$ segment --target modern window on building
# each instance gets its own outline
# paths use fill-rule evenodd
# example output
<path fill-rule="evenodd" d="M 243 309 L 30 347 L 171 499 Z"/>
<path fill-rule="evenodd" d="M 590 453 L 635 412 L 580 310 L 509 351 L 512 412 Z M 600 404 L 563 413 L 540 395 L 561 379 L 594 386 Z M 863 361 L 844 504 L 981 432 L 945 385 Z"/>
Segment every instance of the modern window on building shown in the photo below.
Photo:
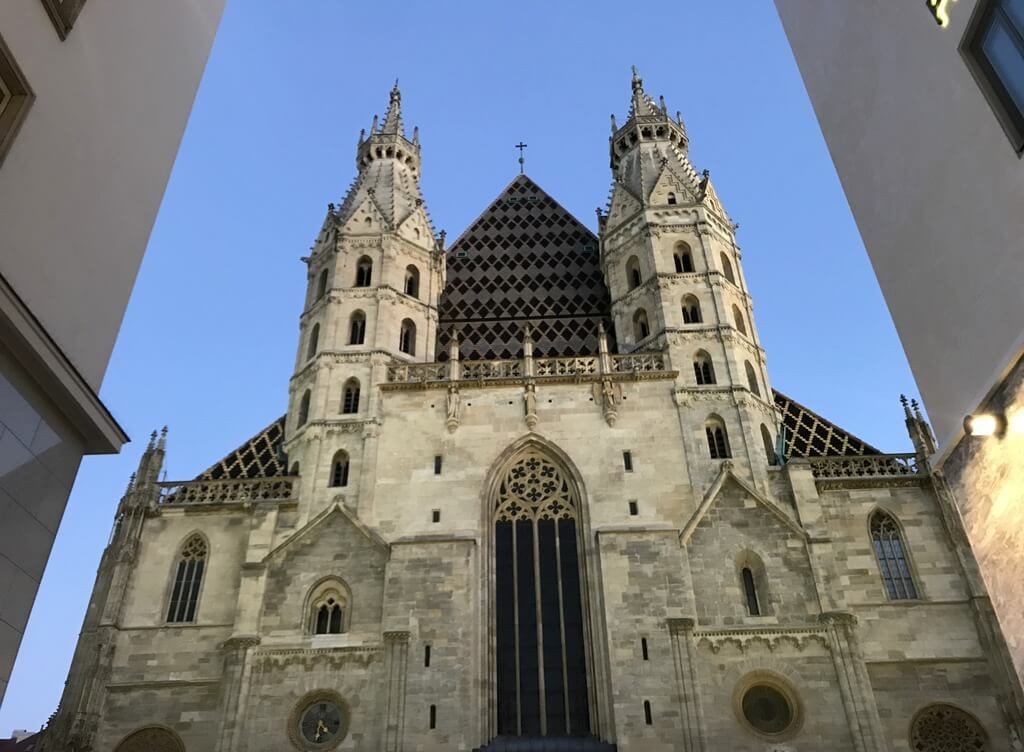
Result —
<path fill-rule="evenodd" d="M 1020 0 L 981 0 L 969 24 L 961 46 L 961 51 L 969 67 L 1018 154 L 1024 152 L 1024 2 Z"/>
<path fill-rule="evenodd" d="M 34 98 L 32 91 L 2 37 L 0 37 L 0 164 L 1 164 Z"/>

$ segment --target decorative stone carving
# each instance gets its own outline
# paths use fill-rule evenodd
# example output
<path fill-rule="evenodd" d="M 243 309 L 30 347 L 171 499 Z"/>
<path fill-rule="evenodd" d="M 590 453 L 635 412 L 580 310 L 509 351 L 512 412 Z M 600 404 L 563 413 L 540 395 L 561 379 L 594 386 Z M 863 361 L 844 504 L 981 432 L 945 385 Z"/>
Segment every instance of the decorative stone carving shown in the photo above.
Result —
<path fill-rule="evenodd" d="M 448 388 L 446 410 L 446 426 L 449 433 L 453 433 L 459 426 L 461 417 L 461 397 L 458 388 L 455 384 L 451 384 Z"/>
<path fill-rule="evenodd" d="M 524 393 L 524 402 L 525 418 L 527 426 L 530 430 L 534 429 L 538 422 L 536 397 L 535 390 L 535 384 L 531 383 L 526 383 Z"/>

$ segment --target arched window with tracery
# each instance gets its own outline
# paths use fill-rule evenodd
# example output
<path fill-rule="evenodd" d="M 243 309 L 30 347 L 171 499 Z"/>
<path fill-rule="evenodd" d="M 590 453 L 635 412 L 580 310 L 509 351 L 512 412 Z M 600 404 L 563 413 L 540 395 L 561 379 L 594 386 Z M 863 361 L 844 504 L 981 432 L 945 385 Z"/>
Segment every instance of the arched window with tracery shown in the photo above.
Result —
<path fill-rule="evenodd" d="M 342 634 L 348 631 L 350 614 L 350 595 L 347 587 L 338 580 L 332 578 L 322 582 L 314 588 L 309 597 L 309 632 L 314 635 Z"/>
<path fill-rule="evenodd" d="M 364 311 L 358 310 L 353 312 L 350 318 L 350 330 L 349 345 L 361 345 L 365 343 L 366 323 L 366 317 Z"/>
<path fill-rule="evenodd" d="M 723 459 L 731 457 L 731 453 L 728 440 L 726 428 L 723 421 L 718 416 L 712 416 L 705 422 L 705 431 L 710 457 L 713 459 Z"/>
<path fill-rule="evenodd" d="M 727 255 L 723 251 L 720 256 L 723 274 L 729 282 L 735 284 L 735 278 L 732 265 Z"/>
<path fill-rule="evenodd" d="M 326 294 L 328 279 L 328 269 L 323 269 L 319 276 L 317 288 L 317 298 L 318 300 Z"/>
<path fill-rule="evenodd" d="M 684 324 L 697 324 L 702 322 L 700 303 L 696 297 L 692 295 L 687 295 L 683 298 L 682 305 L 682 314 Z"/>
<path fill-rule="evenodd" d="M 303 426 L 308 420 L 310 408 L 311 394 L 310 390 L 306 390 L 301 397 L 299 407 L 297 418 L 297 427 Z"/>
<path fill-rule="evenodd" d="M 402 321 L 400 331 L 399 351 L 411 355 L 415 355 L 416 343 L 416 325 L 412 320 L 407 318 Z"/>
<path fill-rule="evenodd" d="M 757 375 L 753 366 L 749 361 L 745 361 L 745 371 L 750 391 L 757 396 L 761 395 L 759 387 Z"/>
<path fill-rule="evenodd" d="M 638 309 L 634 314 L 633 319 L 634 337 L 634 341 L 638 343 L 647 338 L 650 334 L 650 330 L 647 315 L 645 309 Z"/>
<path fill-rule="evenodd" d="M 350 462 L 349 455 L 343 450 L 339 450 L 334 456 L 331 467 L 330 487 L 344 487 L 348 485 L 349 471 Z"/>
<path fill-rule="evenodd" d="M 626 270 L 628 285 L 631 290 L 640 286 L 642 282 L 642 274 L 637 256 L 631 256 L 627 261 L 626 266 Z"/>
<path fill-rule="evenodd" d="M 188 538 L 182 547 L 175 565 L 174 576 L 166 619 L 168 623 L 190 623 L 195 621 L 199 596 L 208 551 L 205 539 L 200 534 L 195 534 Z"/>
<path fill-rule="evenodd" d="M 498 734 L 514 736 L 585 736 L 590 732 L 586 652 L 583 622 L 581 537 L 578 529 L 580 497 L 571 477 L 560 464 L 541 451 L 526 450 L 511 461 L 499 478 L 495 503 L 495 577 L 497 706 Z"/>
<path fill-rule="evenodd" d="M 714 369 L 711 357 L 706 351 L 701 350 L 695 355 L 693 364 L 695 375 L 697 385 L 712 385 L 716 383 Z"/>
<path fill-rule="evenodd" d="M 989 752 L 991 748 L 986 732 L 978 720 L 971 715 L 957 707 L 946 704 L 932 704 L 919 711 L 911 723 L 910 748 L 916 752 Z"/>
<path fill-rule="evenodd" d="M 418 268 L 413 265 L 409 265 L 406 270 L 405 279 L 405 286 L 404 288 L 405 294 L 415 298 L 418 297 L 419 292 L 420 274 Z"/>
<path fill-rule="evenodd" d="M 343 392 L 342 409 L 342 414 L 355 414 L 359 412 L 360 392 L 360 382 L 356 379 L 351 377 L 345 384 Z"/>
<path fill-rule="evenodd" d="M 675 268 L 677 273 L 692 273 L 694 269 L 691 250 L 688 244 L 684 242 L 680 242 L 676 244 L 674 255 Z"/>
<path fill-rule="evenodd" d="M 743 335 L 747 335 L 747 329 L 743 314 L 737 305 L 733 304 L 732 311 L 736 329 Z"/>
<path fill-rule="evenodd" d="M 911 571 L 901 530 L 895 518 L 882 510 L 876 510 L 872 515 L 869 522 L 869 529 L 876 558 L 888 597 L 892 600 L 917 599 L 918 594 Z"/>
<path fill-rule="evenodd" d="M 372 259 L 368 256 L 362 256 L 357 263 L 355 287 L 369 287 L 372 282 L 372 272 L 373 264 Z"/>
<path fill-rule="evenodd" d="M 312 359 L 317 352 L 319 336 L 320 326 L 317 322 L 312 328 L 309 336 L 307 350 L 307 359 Z"/>
<path fill-rule="evenodd" d="M 763 445 L 767 461 L 770 466 L 774 466 L 778 464 L 778 456 L 776 450 L 775 444 L 772 438 L 771 432 L 765 424 L 761 424 L 760 429 Z"/>

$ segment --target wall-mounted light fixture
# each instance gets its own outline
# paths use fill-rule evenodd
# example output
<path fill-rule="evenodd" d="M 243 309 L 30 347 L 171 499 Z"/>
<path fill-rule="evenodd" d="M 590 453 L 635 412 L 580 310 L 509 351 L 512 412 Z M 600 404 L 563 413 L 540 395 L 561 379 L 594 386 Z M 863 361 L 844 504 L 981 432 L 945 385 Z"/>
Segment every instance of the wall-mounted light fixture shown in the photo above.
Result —
<path fill-rule="evenodd" d="M 1024 434 L 1024 410 L 1017 409 L 1007 413 L 1001 412 L 972 414 L 965 417 L 963 424 L 965 432 L 969 435 L 978 437 L 993 436 L 1000 438 L 1004 437 L 1007 433 Z"/>

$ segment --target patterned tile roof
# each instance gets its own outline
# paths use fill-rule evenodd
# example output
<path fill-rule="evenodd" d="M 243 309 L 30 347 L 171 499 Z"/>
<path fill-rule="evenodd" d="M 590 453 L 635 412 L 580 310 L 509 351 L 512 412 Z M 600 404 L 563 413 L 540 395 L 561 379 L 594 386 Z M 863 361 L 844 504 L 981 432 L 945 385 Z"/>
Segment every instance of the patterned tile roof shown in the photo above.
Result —
<path fill-rule="evenodd" d="M 567 357 L 598 352 L 597 333 L 601 321 L 610 332 L 610 300 L 599 264 L 598 240 L 591 232 L 526 175 L 518 175 L 455 242 L 447 253 L 447 284 L 439 307 L 438 348 L 439 358 L 446 358 L 452 330 L 459 332 L 461 357 L 465 359 L 505 359 L 522 357 L 523 329 L 528 323 L 532 329 L 536 357 Z"/>
<path fill-rule="evenodd" d="M 840 456 L 882 454 L 879 450 L 827 420 L 805 406 L 774 389 L 774 402 L 783 414 L 783 422 L 786 428 L 786 438 L 784 453 L 786 459 L 827 456 Z"/>
<path fill-rule="evenodd" d="M 282 443 L 284 435 L 285 416 L 282 416 L 198 476 L 195 480 L 240 479 L 265 478 L 287 475 L 287 459 L 282 450 Z"/>

